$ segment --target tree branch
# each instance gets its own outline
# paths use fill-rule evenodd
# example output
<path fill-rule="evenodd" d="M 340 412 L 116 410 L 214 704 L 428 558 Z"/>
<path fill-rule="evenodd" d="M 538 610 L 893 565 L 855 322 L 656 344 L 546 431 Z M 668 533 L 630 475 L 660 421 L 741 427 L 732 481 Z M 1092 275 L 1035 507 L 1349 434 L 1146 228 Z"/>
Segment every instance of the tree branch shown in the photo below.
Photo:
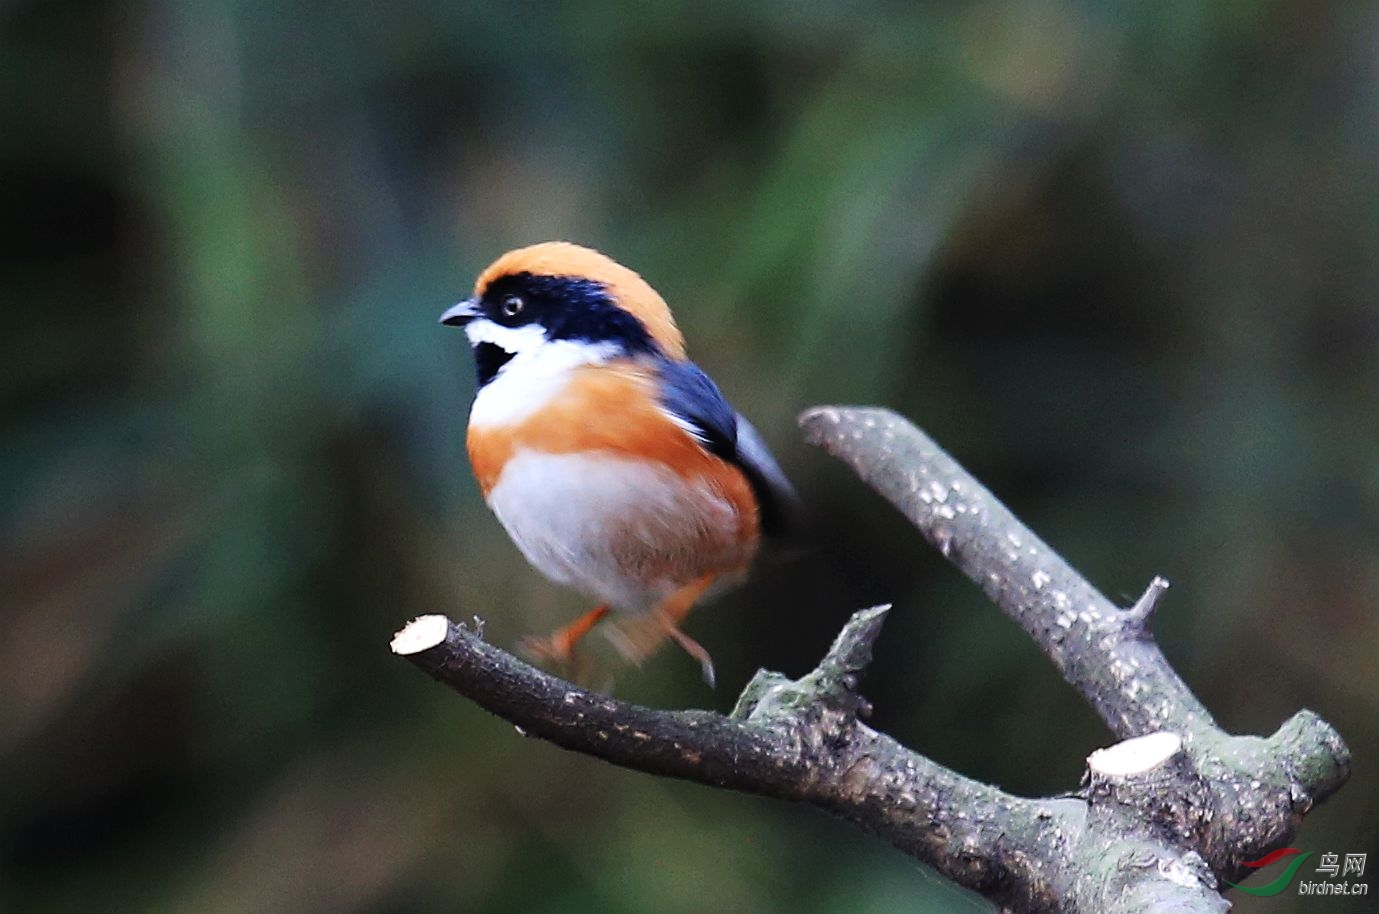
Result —
<path fill-rule="evenodd" d="M 829 407 L 808 412 L 801 420 L 810 440 L 846 461 L 908 516 L 921 532 L 1028 632 L 1124 742 L 1092 755 L 1082 798 L 1024 799 L 952 772 L 861 723 L 871 708 L 856 689 L 888 609 L 882 606 L 854 614 L 816 670 L 797 680 L 761 670 L 748 684 L 731 715 L 650 709 L 592 693 L 533 668 L 442 616 L 422 616 L 395 636 L 392 649 L 443 683 L 527 733 L 631 769 L 815 805 L 855 824 L 1004 906 L 1028 912 L 1224 912 L 1219 880 L 1241 878 L 1242 864 L 1287 843 L 1311 806 L 1339 788 L 1348 774 L 1349 755 L 1338 734 L 1312 712 L 1299 712 L 1268 740 L 1222 733 L 1155 646 L 1146 623 L 1168 582 L 1156 577 L 1133 607 L 1114 607 L 920 431 L 888 411 Z"/>
<path fill-rule="evenodd" d="M 518 727 L 521 732 L 632 769 L 813 805 L 854 823 L 929 864 L 949 878 L 1001 901 L 1031 911 L 1053 911 L 1066 877 L 1055 863 L 1066 855 L 1084 812 L 1075 800 L 1027 800 L 954 773 L 860 723 L 856 712 L 865 705 L 855 690 L 888 607 L 879 607 L 855 613 L 817 668 L 797 681 L 763 670 L 748 684 L 730 717 L 703 711 L 659 711 L 595 694 L 532 667 L 443 616 L 422 616 L 395 636 L 392 649 L 441 682 Z"/>
<path fill-rule="evenodd" d="M 1167 724 L 1191 736 L 1214 727 L 1213 719 L 1169 665 L 1143 625 L 1149 609 L 1119 610 L 1095 589 L 933 441 L 901 417 L 882 409 L 823 407 L 806 412 L 800 419 L 807 440 L 851 466 L 865 482 L 892 502 L 944 556 L 981 587 L 988 597 L 1035 640 L 1069 683 L 1076 687 L 1116 734 L 1127 738 L 1161 729 Z M 1141 602 L 1152 608 L 1155 597 L 1148 595 Z"/>
<path fill-rule="evenodd" d="M 1179 733 L 1213 792 L 1212 828 L 1198 851 L 1217 873 L 1237 882 L 1243 871 L 1241 864 L 1287 842 L 1310 807 L 1339 788 L 1349 774 L 1349 753 L 1337 732 L 1312 712 L 1299 712 L 1268 740 L 1232 736 L 1222 731 L 1168 662 L 1153 639 L 1147 621 L 1168 583 L 1157 576 L 1132 608 L 1116 608 L 923 432 L 887 409 L 824 407 L 807 411 L 800 420 L 807 439 L 851 466 L 860 477 L 894 504 L 940 552 L 982 588 L 991 600 L 1034 639 L 1071 685 L 1081 693 L 1114 732 L 1126 738 L 1167 730 Z"/>

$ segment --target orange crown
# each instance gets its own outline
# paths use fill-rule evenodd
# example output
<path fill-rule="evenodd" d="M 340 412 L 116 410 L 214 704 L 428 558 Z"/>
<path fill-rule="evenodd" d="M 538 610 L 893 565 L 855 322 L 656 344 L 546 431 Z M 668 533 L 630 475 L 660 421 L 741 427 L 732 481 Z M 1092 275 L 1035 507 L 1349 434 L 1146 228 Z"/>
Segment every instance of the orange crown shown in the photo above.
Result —
<path fill-rule="evenodd" d="M 481 297 L 490 283 L 501 277 L 525 272 L 536 276 L 571 277 L 593 280 L 602 284 L 617 305 L 638 319 L 669 358 L 685 358 L 684 339 L 662 297 L 637 273 L 595 250 L 567 242 L 545 242 L 507 252 L 487 267 L 476 280 L 475 294 Z"/>

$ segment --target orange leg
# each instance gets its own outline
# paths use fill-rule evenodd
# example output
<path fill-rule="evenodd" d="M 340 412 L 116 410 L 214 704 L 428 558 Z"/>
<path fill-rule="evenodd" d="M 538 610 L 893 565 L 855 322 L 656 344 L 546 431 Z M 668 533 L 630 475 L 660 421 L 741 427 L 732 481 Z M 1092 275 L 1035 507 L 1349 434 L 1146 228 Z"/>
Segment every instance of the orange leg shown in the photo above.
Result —
<path fill-rule="evenodd" d="M 685 619 L 695 603 L 715 580 L 716 574 L 710 574 L 702 577 L 673 594 L 652 612 L 663 632 L 693 658 L 699 661 L 705 682 L 712 688 L 716 680 L 714 665 L 711 657 L 705 648 L 679 628 L 679 624 Z"/>
<path fill-rule="evenodd" d="M 697 601 L 717 578 L 717 574 L 708 574 L 677 590 L 653 609 L 633 616 L 621 616 L 607 633 L 616 648 L 631 663 L 639 665 L 655 652 L 667 638 L 674 642 L 700 663 L 705 681 L 712 687 L 715 682 L 715 672 L 711 656 L 703 646 L 682 631 L 679 627 Z"/>
<path fill-rule="evenodd" d="M 600 605 L 547 637 L 528 637 L 523 640 L 522 647 L 527 654 L 536 660 L 552 662 L 567 666 L 571 663 L 577 643 L 588 634 L 610 611 L 608 605 Z"/>

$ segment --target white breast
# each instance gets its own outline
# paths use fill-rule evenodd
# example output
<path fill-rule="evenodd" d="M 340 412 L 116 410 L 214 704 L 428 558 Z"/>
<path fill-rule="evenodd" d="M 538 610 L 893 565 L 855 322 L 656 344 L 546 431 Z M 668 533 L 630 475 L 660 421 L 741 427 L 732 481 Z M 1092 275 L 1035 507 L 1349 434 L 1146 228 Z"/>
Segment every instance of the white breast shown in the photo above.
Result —
<path fill-rule="evenodd" d="M 610 345 L 585 343 L 563 340 L 545 341 L 539 328 L 529 327 L 518 330 L 496 328 L 511 334 L 534 330 L 525 339 L 502 337 L 503 343 L 517 353 L 491 381 L 477 392 L 470 414 L 471 426 L 496 427 L 518 423 L 546 406 L 567 384 L 573 370 L 582 366 L 601 364 L 616 355 L 616 348 Z"/>
<path fill-rule="evenodd" d="M 702 554 L 705 529 L 724 532 L 708 538 L 733 547 L 738 520 L 732 504 L 705 482 L 688 482 L 665 467 L 598 454 L 550 454 L 520 449 L 508 462 L 488 498 L 490 506 L 528 561 L 551 580 L 578 590 L 600 602 L 631 613 L 648 609 L 702 573 L 693 563 L 705 562 L 711 570 L 724 560 L 722 554 Z M 665 555 L 683 553 L 681 581 L 663 578 L 647 580 L 636 569 L 665 565 Z"/>

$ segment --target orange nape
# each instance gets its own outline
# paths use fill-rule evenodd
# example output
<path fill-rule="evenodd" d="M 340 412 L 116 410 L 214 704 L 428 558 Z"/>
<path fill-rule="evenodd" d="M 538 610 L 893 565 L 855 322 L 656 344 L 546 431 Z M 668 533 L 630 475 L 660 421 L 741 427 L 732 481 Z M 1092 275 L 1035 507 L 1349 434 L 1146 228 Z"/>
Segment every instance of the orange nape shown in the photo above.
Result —
<path fill-rule="evenodd" d="M 707 650 L 679 627 L 694 605 L 718 577 L 717 572 L 704 575 L 677 591 L 652 610 L 629 618 L 615 620 L 616 630 L 609 632 L 610 639 L 625 658 L 638 666 L 654 653 L 667 638 L 673 641 L 700 664 L 704 680 L 711 687 L 715 686 L 716 676 L 713 661 Z"/>
<path fill-rule="evenodd" d="M 611 611 L 607 605 L 599 605 L 549 636 L 543 637 L 530 636 L 524 639 L 521 644 L 522 650 L 531 658 L 539 662 L 549 662 L 557 664 L 564 669 L 570 667 L 574 658 L 575 646 Z"/>

